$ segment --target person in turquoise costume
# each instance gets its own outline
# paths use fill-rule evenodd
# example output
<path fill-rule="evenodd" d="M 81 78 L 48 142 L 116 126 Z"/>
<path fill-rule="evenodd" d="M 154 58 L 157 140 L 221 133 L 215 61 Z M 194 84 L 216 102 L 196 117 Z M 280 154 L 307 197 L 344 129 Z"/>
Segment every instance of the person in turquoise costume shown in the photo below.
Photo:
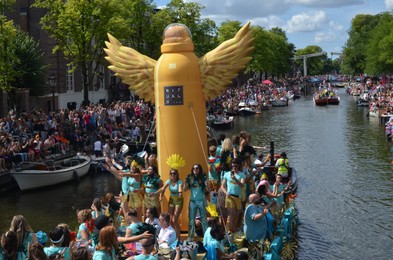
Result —
<path fill-rule="evenodd" d="M 116 230 L 113 226 L 106 226 L 100 230 L 99 237 L 99 243 L 96 248 L 96 250 L 93 255 L 93 260 L 112 260 L 117 259 L 116 252 L 118 248 L 118 242 Z"/>
<path fill-rule="evenodd" d="M 39 242 L 35 234 L 27 221 L 24 216 L 20 215 L 15 215 L 12 220 L 11 222 L 10 229 L 8 230 L 15 232 L 17 236 L 18 242 L 18 259 L 26 259 L 26 258 L 28 254 L 28 245 L 31 245 Z"/>
<path fill-rule="evenodd" d="M 47 256 L 49 257 L 55 255 L 60 255 L 64 257 L 64 259 L 68 260 L 71 259 L 71 255 L 70 248 L 68 247 L 63 247 L 62 244 L 64 240 L 65 236 L 64 231 L 61 227 L 55 227 L 49 234 L 50 241 L 52 245 L 48 247 L 44 247 L 44 251 Z"/>
<path fill-rule="evenodd" d="M 160 177 L 158 173 L 157 167 L 150 165 L 147 170 L 148 170 L 147 174 L 143 175 L 142 179 L 142 183 L 145 193 L 143 204 L 145 209 L 147 208 L 156 207 L 159 213 L 161 212 L 160 200 L 162 195 L 159 191 L 159 189 L 163 187 L 163 182 Z"/>
<path fill-rule="evenodd" d="M 202 226 L 203 232 L 204 234 L 208 226 L 207 221 L 205 193 L 209 193 L 208 182 L 206 176 L 203 172 L 202 166 L 199 164 L 194 164 L 191 169 L 191 173 L 187 176 L 184 191 L 190 190 L 191 194 L 190 196 L 189 209 L 189 219 L 188 240 L 193 240 L 195 235 L 195 219 L 198 210 Z"/>
<path fill-rule="evenodd" d="M 249 204 L 246 208 L 244 214 L 244 231 L 245 237 L 249 244 L 249 255 L 255 258 L 252 259 L 262 259 L 262 256 L 260 254 L 260 242 L 264 240 L 266 236 L 267 232 L 267 221 L 265 215 L 268 214 L 268 209 L 263 207 L 261 204 L 261 199 L 259 194 L 251 194 L 249 197 Z"/>

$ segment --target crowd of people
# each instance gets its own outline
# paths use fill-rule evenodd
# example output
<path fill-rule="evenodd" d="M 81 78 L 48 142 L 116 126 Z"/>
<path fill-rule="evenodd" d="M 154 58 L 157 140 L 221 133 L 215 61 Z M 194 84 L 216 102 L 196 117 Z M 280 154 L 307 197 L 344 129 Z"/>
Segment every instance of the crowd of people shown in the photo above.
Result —
<path fill-rule="evenodd" d="M 65 259 L 116 259 L 120 256 L 130 259 L 157 259 L 159 251 L 171 249 L 175 252 L 173 256 L 179 259 L 181 235 L 179 219 L 185 203 L 187 204 L 189 221 L 187 242 L 197 241 L 197 237 L 204 237 L 202 249 L 207 252 L 207 259 L 223 259 L 228 258 L 245 259 L 249 256 L 254 259 L 259 252 L 251 247 L 248 254 L 232 250 L 224 249 L 224 245 L 233 245 L 234 238 L 243 236 L 251 244 L 272 238 L 274 216 L 278 216 L 287 205 L 283 198 L 291 183 L 282 184 L 282 178 L 288 178 L 289 163 L 285 153 L 275 156 L 276 165 L 271 165 L 270 153 L 265 157 L 255 151 L 260 148 L 252 145 L 250 134 L 244 131 L 229 138 L 222 134 L 208 147 L 209 155 L 205 162 L 195 162 L 184 180 L 179 178 L 179 166 L 170 165 L 169 180 L 162 180 L 157 170 L 157 154 L 147 152 L 143 161 L 134 157 L 121 156 L 119 139 L 123 138 L 139 142 L 146 140 L 154 122 L 154 107 L 138 99 L 131 102 L 115 102 L 106 107 L 100 104 L 74 110 L 61 109 L 47 114 L 40 110 L 35 110 L 18 114 L 11 110 L 8 115 L 0 120 L 0 171 L 4 171 L 23 161 L 41 161 L 72 150 L 93 153 L 97 156 L 105 156 L 105 168 L 113 173 L 123 184 L 118 196 L 111 193 L 94 199 L 90 208 L 78 211 L 77 219 L 80 224 L 78 231 L 72 232 L 66 224 L 60 224 L 48 233 L 49 240 L 45 241 L 45 236 L 34 233 L 25 218 L 19 215 L 14 217 L 9 230 L 2 234 L 1 241 L 0 259 L 20 259 L 27 256 L 31 259 L 52 259 L 59 255 Z M 230 104 L 224 102 L 226 94 L 232 97 L 233 101 L 247 99 L 259 99 L 268 93 L 286 93 L 286 88 L 282 85 L 277 87 L 248 84 L 241 88 L 228 90 L 223 96 L 209 103 L 207 109 L 219 106 L 221 110 L 230 109 Z M 278 172 L 274 185 L 270 184 L 264 170 L 268 166 L 275 168 Z M 168 209 L 167 213 L 161 210 L 162 199 L 169 188 Z M 183 193 L 190 192 L 190 201 L 184 201 Z M 216 205 L 216 211 L 208 210 L 211 203 Z"/>
<path fill-rule="evenodd" d="M 115 102 L 106 107 L 100 104 L 80 108 L 75 110 L 61 109 L 55 112 L 46 113 L 39 109 L 35 109 L 30 112 L 22 112 L 18 114 L 11 109 L 6 117 L 0 118 L 0 173 L 5 172 L 13 166 L 24 161 L 40 161 L 63 154 L 65 154 L 72 150 L 80 152 L 92 152 L 94 143 L 97 139 L 114 144 L 115 138 L 126 138 L 134 141 L 139 142 L 147 138 L 147 131 L 144 130 L 149 128 L 153 118 L 153 107 L 149 104 L 141 100 L 131 102 Z"/>

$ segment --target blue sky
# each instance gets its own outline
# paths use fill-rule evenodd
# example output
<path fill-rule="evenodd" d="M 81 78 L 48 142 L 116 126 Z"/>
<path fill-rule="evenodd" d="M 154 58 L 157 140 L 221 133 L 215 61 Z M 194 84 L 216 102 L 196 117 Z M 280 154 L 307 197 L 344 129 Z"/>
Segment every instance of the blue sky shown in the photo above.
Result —
<path fill-rule="evenodd" d="M 268 29 L 275 27 L 283 28 L 286 33 L 289 42 L 293 43 L 298 50 L 310 45 L 318 45 L 330 55 L 331 52 L 341 52 L 344 45 L 348 37 L 347 31 L 350 29 L 351 21 L 357 14 L 370 14 L 374 15 L 386 11 L 393 11 L 393 0 L 195 0 L 193 1 L 185 0 L 185 2 L 197 2 L 206 7 L 202 12 L 202 18 L 209 18 L 215 21 L 218 27 L 224 20 L 236 20 L 244 23 L 250 20 L 252 25 L 258 25 Z M 171 1 L 168 0 L 152 0 L 158 6 L 163 7 Z"/>

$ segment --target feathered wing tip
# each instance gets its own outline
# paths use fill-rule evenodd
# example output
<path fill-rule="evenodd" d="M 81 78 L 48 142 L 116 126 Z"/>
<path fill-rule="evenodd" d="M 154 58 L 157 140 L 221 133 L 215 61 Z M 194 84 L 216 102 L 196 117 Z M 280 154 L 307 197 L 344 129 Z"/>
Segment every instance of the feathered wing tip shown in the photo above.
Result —
<path fill-rule="evenodd" d="M 218 213 L 217 211 L 216 204 L 210 203 L 208 203 L 208 205 L 206 207 L 207 212 L 209 213 L 211 217 L 218 217 Z"/>
<path fill-rule="evenodd" d="M 254 39 L 252 36 L 252 31 L 250 27 L 250 23 L 248 22 L 238 31 L 234 37 L 222 43 L 216 48 L 199 59 L 199 63 L 201 74 L 201 78 L 203 86 L 203 92 L 207 101 L 221 94 L 226 87 L 231 84 L 232 79 L 238 74 L 240 70 L 244 69 L 247 63 L 252 59 L 251 55 L 254 48 Z"/>
<path fill-rule="evenodd" d="M 167 160 L 167 164 L 173 169 L 174 169 L 178 170 L 179 168 L 184 167 L 186 163 L 184 159 L 178 154 L 173 154 L 169 156 Z"/>
<path fill-rule="evenodd" d="M 116 76 L 121 78 L 123 82 L 129 85 L 131 89 L 135 91 L 138 95 L 146 101 L 150 101 L 154 103 L 154 69 L 156 61 L 127 46 L 123 46 L 115 37 L 108 33 L 108 37 L 109 41 L 105 41 L 106 47 L 104 50 L 107 55 L 105 58 L 110 64 L 109 69 L 114 72 Z"/>

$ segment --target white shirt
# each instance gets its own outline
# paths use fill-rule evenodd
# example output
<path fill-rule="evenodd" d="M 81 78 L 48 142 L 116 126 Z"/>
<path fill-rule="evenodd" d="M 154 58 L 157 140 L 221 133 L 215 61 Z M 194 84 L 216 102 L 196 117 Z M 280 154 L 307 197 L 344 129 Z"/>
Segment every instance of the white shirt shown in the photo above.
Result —
<path fill-rule="evenodd" d="M 166 242 L 167 243 L 169 247 L 176 241 L 176 232 L 173 227 L 169 226 L 166 228 L 161 228 L 158 236 L 158 240 L 162 240 Z"/>
<path fill-rule="evenodd" d="M 102 151 L 102 145 L 101 141 L 97 140 L 98 141 L 94 142 L 94 151 Z"/>

